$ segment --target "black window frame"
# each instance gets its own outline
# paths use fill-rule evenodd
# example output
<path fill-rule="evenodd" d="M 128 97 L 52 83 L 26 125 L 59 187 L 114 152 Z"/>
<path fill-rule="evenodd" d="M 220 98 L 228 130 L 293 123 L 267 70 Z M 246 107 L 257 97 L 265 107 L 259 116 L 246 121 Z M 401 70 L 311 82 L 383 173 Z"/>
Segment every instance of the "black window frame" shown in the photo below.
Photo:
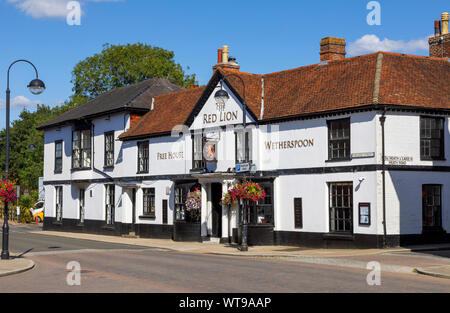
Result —
<path fill-rule="evenodd" d="M 442 185 L 438 184 L 422 184 L 422 226 L 423 232 L 429 232 L 436 231 L 441 232 L 443 231 L 442 224 Z M 426 207 L 431 207 L 433 213 L 431 217 L 434 222 L 432 225 L 426 225 Z M 437 205 L 434 197 L 438 196 L 435 193 L 436 187 L 439 191 L 439 202 Z M 433 194 L 427 196 L 426 191 L 427 188 L 433 188 Z M 431 196 L 433 203 L 427 203 Z"/>
<path fill-rule="evenodd" d="M 346 118 L 337 119 L 331 120 L 327 120 L 328 136 L 328 161 L 347 161 L 351 160 L 351 121 L 350 116 Z M 343 130 L 343 137 L 333 138 L 332 132 L 337 128 L 333 128 L 333 125 L 338 124 L 338 123 L 342 125 L 347 124 L 348 126 L 348 137 L 346 137 L 345 132 L 345 126 L 339 129 Z M 341 150 L 344 149 L 344 156 L 333 157 L 333 151 L 337 150 Z M 337 142 L 339 146 L 339 144 L 344 142 L 345 146 L 344 148 L 333 149 L 333 144 Z"/>
<path fill-rule="evenodd" d="M 353 234 L 354 223 L 353 218 L 354 207 L 353 203 L 354 201 L 353 182 L 328 182 L 329 192 L 329 229 L 330 233 L 337 234 Z M 338 192 L 336 192 L 336 198 L 334 203 L 333 201 L 333 186 L 340 187 L 338 186 L 345 187 L 350 191 L 350 199 L 347 199 L 348 206 L 345 206 L 344 192 L 342 189 L 342 196 L 341 203 L 339 206 Z M 341 220 L 344 224 L 340 225 Z"/>
<path fill-rule="evenodd" d="M 245 132 L 246 139 L 245 156 L 244 155 L 245 160 L 239 160 L 238 157 L 238 138 L 239 134 L 242 137 L 243 130 L 239 131 L 235 131 L 235 164 L 250 163 L 252 163 L 253 154 L 252 147 L 252 130 L 250 129 L 246 129 Z"/>
<path fill-rule="evenodd" d="M 64 150 L 63 140 L 57 140 L 59 141 L 55 141 L 55 155 L 54 172 L 55 174 L 59 174 L 62 173 L 63 169 L 63 148 Z M 57 150 L 58 145 L 61 145 L 61 156 L 58 157 L 57 154 L 58 148 Z M 60 160 L 59 164 L 60 166 L 59 168 L 58 165 L 58 160 Z"/>
<path fill-rule="evenodd" d="M 91 128 L 87 128 L 83 129 L 80 129 L 72 131 L 72 170 L 88 170 L 92 169 L 93 162 L 92 161 L 92 132 Z M 75 163 L 77 160 L 77 158 L 74 158 L 75 143 L 74 140 L 74 134 L 78 134 L 77 145 L 77 149 L 79 152 L 79 158 L 78 158 L 79 165 L 75 167 Z M 89 132 L 89 148 L 84 147 L 84 143 L 88 141 L 86 140 L 83 141 L 83 133 Z M 87 152 L 88 158 L 84 158 L 84 152 Z M 89 165 L 84 165 L 86 164 L 86 160 L 88 160 Z"/>
<path fill-rule="evenodd" d="M 105 219 L 106 225 L 111 226 L 115 224 L 115 185 L 113 184 L 106 184 L 105 187 Z"/>
<path fill-rule="evenodd" d="M 144 188 L 142 189 L 143 209 L 143 216 L 146 217 L 156 218 L 156 192 L 154 187 L 150 187 L 152 188 Z M 151 208 L 153 205 L 153 211 Z"/>
<path fill-rule="evenodd" d="M 114 147 L 115 139 L 115 135 L 114 131 L 104 132 L 104 168 L 114 168 L 114 161 L 115 151 Z M 112 140 L 110 144 L 110 150 L 108 150 L 108 139 L 112 136 Z"/>
<path fill-rule="evenodd" d="M 266 194 L 265 199 L 259 201 L 257 204 L 253 203 L 248 205 L 248 225 L 259 226 L 270 226 L 274 227 L 275 223 L 274 204 L 274 185 L 272 180 L 267 180 L 263 181 L 253 181 L 260 185 L 265 190 Z M 258 222 L 258 217 L 261 216 L 261 211 L 264 216 L 264 220 L 266 220 L 266 217 L 270 217 L 270 221 L 263 223 Z M 243 221 L 243 214 L 239 214 L 241 215 L 241 224 Z"/>
<path fill-rule="evenodd" d="M 204 156 L 203 149 L 206 143 L 206 139 L 202 131 L 202 134 L 193 134 L 191 135 L 192 145 L 192 169 L 193 171 L 204 170 L 206 167 L 206 160 Z M 201 138 L 201 160 L 196 159 L 196 138 Z"/>
<path fill-rule="evenodd" d="M 141 141 L 137 142 L 137 150 L 138 148 L 137 155 L 137 174 L 142 174 L 149 173 L 149 141 L 147 140 L 145 141 Z M 142 165 L 143 167 L 141 169 L 141 157 L 142 155 Z M 141 155 L 141 148 L 145 150 L 144 151 Z"/>
<path fill-rule="evenodd" d="M 420 132 L 420 158 L 425 161 L 430 160 L 434 161 L 438 160 L 445 161 L 445 120 L 443 117 L 427 116 L 420 116 L 420 126 L 419 124 Z M 433 147 L 433 141 L 439 143 L 439 155 L 432 155 Z M 440 129 L 436 128 L 432 128 L 432 125 L 428 128 L 424 127 L 427 121 L 432 122 L 430 121 L 434 121 L 434 126 L 439 125 L 443 126 Z M 434 135 L 439 134 L 439 139 L 437 136 L 433 136 L 434 132 Z M 424 133 L 428 132 L 430 134 L 428 136 Z M 428 153 L 425 153 L 426 149 L 428 149 Z"/>

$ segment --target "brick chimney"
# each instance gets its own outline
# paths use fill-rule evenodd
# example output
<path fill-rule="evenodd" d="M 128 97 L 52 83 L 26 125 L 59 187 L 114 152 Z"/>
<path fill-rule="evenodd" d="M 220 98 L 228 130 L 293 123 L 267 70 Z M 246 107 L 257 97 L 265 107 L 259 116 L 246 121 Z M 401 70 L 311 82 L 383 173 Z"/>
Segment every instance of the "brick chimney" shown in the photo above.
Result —
<path fill-rule="evenodd" d="M 429 38 L 430 56 L 433 57 L 445 57 L 450 58 L 450 44 L 449 21 L 449 13 L 445 12 L 441 14 L 441 21 L 435 21 L 435 35 Z M 442 30 L 441 28 L 442 25 Z"/>
<path fill-rule="evenodd" d="M 321 40 L 320 47 L 320 62 L 327 61 L 338 60 L 345 59 L 346 55 L 346 44 L 344 39 L 340 38 L 330 37 L 326 37 Z"/>
<path fill-rule="evenodd" d="M 236 62 L 236 58 L 229 56 L 229 48 L 226 44 L 221 48 L 223 49 L 218 49 L 218 57 L 217 64 L 213 66 L 213 71 L 214 71 L 220 68 L 229 69 L 239 71 L 240 67 L 238 63 Z"/>

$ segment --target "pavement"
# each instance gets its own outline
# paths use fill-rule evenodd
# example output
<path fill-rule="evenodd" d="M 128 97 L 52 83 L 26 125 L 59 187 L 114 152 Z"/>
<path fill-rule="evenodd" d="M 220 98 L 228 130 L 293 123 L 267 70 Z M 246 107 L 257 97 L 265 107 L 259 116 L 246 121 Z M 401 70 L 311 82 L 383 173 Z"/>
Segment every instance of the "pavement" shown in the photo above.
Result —
<path fill-rule="evenodd" d="M 37 231 L 32 233 L 63 237 L 106 242 L 110 243 L 152 248 L 169 251 L 195 253 L 200 254 L 238 256 L 250 258 L 268 258 L 289 260 L 295 262 L 357 268 L 366 269 L 369 262 L 376 261 L 380 263 L 382 270 L 391 272 L 412 274 L 417 273 L 437 277 L 450 279 L 450 243 L 446 244 L 421 245 L 388 249 L 313 249 L 289 246 L 251 246 L 247 252 L 240 251 L 236 245 L 222 244 L 207 242 L 203 243 L 193 242 L 176 242 L 169 239 L 129 238 L 89 234 L 51 231 Z"/>
<path fill-rule="evenodd" d="M 11 259 L 9 260 L 0 260 L 0 277 L 2 277 L 20 273 L 30 270 L 30 269 L 34 268 L 35 264 L 33 260 L 22 258 L 17 258 L 11 257 Z"/>

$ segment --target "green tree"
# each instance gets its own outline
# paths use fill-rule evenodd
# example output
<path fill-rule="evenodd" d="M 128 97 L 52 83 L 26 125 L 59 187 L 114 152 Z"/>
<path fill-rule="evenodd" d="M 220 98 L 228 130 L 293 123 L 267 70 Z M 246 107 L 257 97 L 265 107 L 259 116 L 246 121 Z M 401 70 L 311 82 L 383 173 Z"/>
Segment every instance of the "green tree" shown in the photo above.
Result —
<path fill-rule="evenodd" d="M 93 98 L 107 91 L 118 87 L 127 86 L 148 79 L 156 77 L 166 78 L 178 85 L 188 87 L 195 83 L 195 75 L 186 75 L 181 66 L 174 61 L 174 52 L 142 43 L 119 45 L 105 44 L 101 52 L 85 59 L 77 64 L 72 73 L 72 79 L 74 95 L 89 98 Z"/>

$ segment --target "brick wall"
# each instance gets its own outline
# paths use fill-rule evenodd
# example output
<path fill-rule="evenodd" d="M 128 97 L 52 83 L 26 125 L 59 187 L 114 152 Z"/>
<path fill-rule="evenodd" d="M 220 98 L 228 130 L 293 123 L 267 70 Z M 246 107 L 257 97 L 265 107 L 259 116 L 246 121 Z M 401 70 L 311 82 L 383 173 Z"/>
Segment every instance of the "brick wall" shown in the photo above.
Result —
<path fill-rule="evenodd" d="M 430 56 L 433 57 L 446 57 L 450 58 L 450 33 L 447 34 L 442 36 L 438 36 L 432 37 L 429 39 L 430 51 Z"/>

